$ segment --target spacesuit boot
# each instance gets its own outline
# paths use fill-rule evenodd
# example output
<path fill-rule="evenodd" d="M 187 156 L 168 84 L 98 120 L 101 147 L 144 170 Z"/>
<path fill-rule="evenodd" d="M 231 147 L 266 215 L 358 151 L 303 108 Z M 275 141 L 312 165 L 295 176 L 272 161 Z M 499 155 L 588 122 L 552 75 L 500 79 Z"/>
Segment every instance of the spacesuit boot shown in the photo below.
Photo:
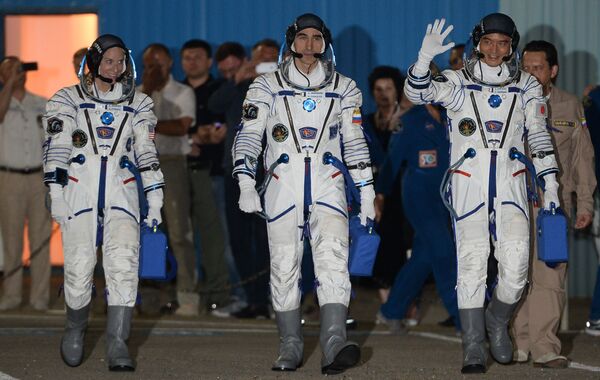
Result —
<path fill-rule="evenodd" d="M 461 373 L 466 374 L 485 373 L 486 369 L 487 355 L 487 351 L 485 345 L 485 333 L 484 308 L 473 308 L 471 309 L 459 309 L 460 319 L 462 327 L 463 364 Z"/>
<path fill-rule="evenodd" d="M 88 318 L 90 307 L 90 303 L 79 310 L 75 310 L 67 306 L 67 316 L 66 320 L 65 333 L 61 341 L 61 345 L 60 350 L 62 359 L 68 366 L 75 367 L 80 365 L 83 359 L 84 341 L 85 331 L 88 324 Z"/>
<path fill-rule="evenodd" d="M 321 362 L 322 368 L 322 374 L 331 375 L 340 373 L 358 363 L 360 359 L 360 349 L 357 343 L 351 342 L 347 342 L 346 327 L 347 307 L 342 304 L 323 304 L 320 309 L 321 322 L 320 331 L 320 343 L 323 355 Z"/>
<path fill-rule="evenodd" d="M 275 371 L 294 371 L 302 365 L 304 343 L 301 328 L 301 312 L 299 308 L 294 310 L 282 312 L 276 312 L 276 319 L 280 337 L 279 355 L 271 368 Z"/>
<path fill-rule="evenodd" d="M 106 335 L 107 355 L 108 366 L 110 371 L 135 371 L 135 365 L 130 357 L 126 341 L 129 337 L 130 330 L 133 313 L 133 307 L 119 306 L 108 306 L 107 329 Z"/>
<path fill-rule="evenodd" d="M 485 313 L 486 328 L 488 335 L 492 357 L 498 362 L 502 364 L 509 364 L 513 359 L 513 347 L 511 339 L 508 332 L 508 324 L 512 316 L 514 310 L 517 304 L 507 304 L 499 301 L 494 293 Z"/>

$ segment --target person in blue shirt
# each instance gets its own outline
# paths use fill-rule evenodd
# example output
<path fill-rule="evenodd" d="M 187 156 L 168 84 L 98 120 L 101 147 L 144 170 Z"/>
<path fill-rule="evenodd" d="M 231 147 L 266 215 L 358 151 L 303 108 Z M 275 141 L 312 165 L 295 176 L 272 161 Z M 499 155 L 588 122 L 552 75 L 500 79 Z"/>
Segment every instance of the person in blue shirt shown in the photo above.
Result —
<path fill-rule="evenodd" d="M 449 143 L 445 126 L 440 122 L 443 116 L 439 110 L 431 105 L 419 106 L 413 105 L 406 97 L 401 98 L 400 107 L 402 114 L 400 118 L 402 128 L 392 136 L 387 157 L 382 166 L 377 182 L 377 211 L 381 212 L 386 196 L 391 193 L 395 179 L 401 167 L 405 166 L 402 182 L 402 201 L 406 217 L 414 229 L 413 249 L 411 257 L 396 276 L 387 301 L 382 306 L 378 315 L 378 320 L 387 324 L 394 333 L 403 329 L 401 320 L 429 276 L 433 272 L 438 293 L 441 297 L 445 306 L 455 323 L 457 330 L 460 330 L 455 286 L 456 282 L 456 256 L 450 228 L 450 219 L 439 193 L 440 185 L 445 172 L 449 165 Z"/>

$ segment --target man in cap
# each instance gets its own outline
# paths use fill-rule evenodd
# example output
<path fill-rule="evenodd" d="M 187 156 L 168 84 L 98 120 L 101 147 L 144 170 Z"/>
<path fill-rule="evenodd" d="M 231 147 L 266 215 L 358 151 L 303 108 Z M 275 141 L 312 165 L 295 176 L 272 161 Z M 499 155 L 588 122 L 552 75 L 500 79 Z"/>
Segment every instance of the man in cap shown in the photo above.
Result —
<path fill-rule="evenodd" d="M 345 185 L 359 195 L 362 205 L 360 217 L 363 224 L 374 217 L 372 174 L 368 148 L 362 131 L 360 109 L 362 96 L 354 81 L 336 72 L 330 32 L 320 18 L 312 13 L 299 16 L 287 29 L 285 58 L 280 58 L 278 70 L 258 77 L 250 87 L 243 105 L 242 125 L 233 147 L 234 174 L 239 182 L 240 192 L 239 205 L 241 210 L 249 213 L 260 212 L 267 221 L 271 262 L 271 293 L 280 336 L 279 356 L 273 365 L 272 370 L 293 371 L 302 364 L 303 350 L 300 304 L 300 271 L 304 239 L 309 239 L 312 247 L 321 320 L 320 344 L 323 354 L 321 364 L 323 374 L 339 373 L 358 363 L 360 356 L 358 344 L 346 341 L 346 318 L 351 288 L 348 271 L 348 217 Z M 264 193 L 264 209 L 255 186 L 257 160 L 262 150 L 262 135 L 266 132 L 265 168 L 269 169 L 267 178 L 270 182 Z"/>
<path fill-rule="evenodd" d="M 448 113 L 451 144 L 450 174 L 451 190 L 445 194 L 450 200 L 456 239 L 458 262 L 457 290 L 458 304 L 463 334 L 463 373 L 482 373 L 486 371 L 487 352 L 485 345 L 486 330 L 489 337 L 491 354 L 497 362 L 504 364 L 512 362 L 512 344 L 507 327 L 526 282 L 529 256 L 529 224 L 524 140 L 527 140 L 538 178 L 545 180 L 544 209 L 559 205 L 557 175 L 558 170 L 551 138 L 545 127 L 547 110 L 541 87 L 535 78 L 519 69 L 517 48 L 519 35 L 512 19 L 505 14 L 495 13 L 486 16 L 474 27 L 464 69 L 457 71 L 448 70 L 432 78 L 428 67 L 433 57 L 453 47 L 455 43 L 443 44 L 453 27 L 444 28 L 445 19 L 438 20 L 428 26 L 417 61 L 409 70 L 405 92 L 412 102 L 419 104 L 435 102 L 445 107 Z M 484 311 L 486 268 L 492 241 L 499 267 L 498 282 L 488 307 Z"/>
<path fill-rule="evenodd" d="M 44 181 L 50 188 L 52 218 L 60 224 L 64 249 L 64 285 L 67 321 L 60 349 L 63 360 L 69 366 L 79 366 L 83 359 L 84 336 L 88 319 L 97 246 L 102 246 L 108 306 L 107 313 L 107 360 L 110 371 L 134 371 L 135 365 L 129 354 L 127 345 L 137 292 L 139 258 L 140 222 L 155 226 L 161 223 L 162 189 L 164 182 L 153 140 L 156 119 L 152 111 L 153 103 L 148 96 L 135 91 L 135 71 L 131 56 L 123 41 L 117 36 L 106 34 L 97 38 L 87 52 L 85 58 L 89 73 L 80 77 L 80 84 L 60 89 L 48 102 L 43 122 L 46 138 L 43 148 Z M 141 220 L 137 186 L 142 186 L 150 206 L 146 220 Z M 142 185 L 138 183 L 125 164 L 137 166 L 141 174 Z"/>

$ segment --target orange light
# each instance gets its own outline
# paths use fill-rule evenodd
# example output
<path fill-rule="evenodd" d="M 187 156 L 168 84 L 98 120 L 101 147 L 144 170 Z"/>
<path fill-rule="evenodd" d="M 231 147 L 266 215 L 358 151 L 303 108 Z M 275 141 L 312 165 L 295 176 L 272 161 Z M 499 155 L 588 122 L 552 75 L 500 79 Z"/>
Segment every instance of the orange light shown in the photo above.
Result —
<path fill-rule="evenodd" d="M 83 47 L 88 47 L 98 35 L 98 16 L 94 14 L 74 14 L 72 15 L 9 15 L 5 16 L 6 55 L 18 56 L 24 62 L 38 62 L 39 69 L 28 73 L 26 87 L 29 91 L 48 98 L 61 88 L 76 83 L 77 79 L 73 69 L 72 58 L 74 52 Z"/>
<path fill-rule="evenodd" d="M 5 20 L 5 38 L 6 56 L 17 56 L 24 62 L 38 62 L 38 70 L 28 72 L 26 85 L 27 91 L 49 98 L 61 88 L 75 84 L 78 80 L 74 72 L 72 61 L 72 56 L 78 49 L 89 46 L 98 36 L 98 16 L 94 14 L 74 14 L 70 15 L 6 15 Z M 61 233 L 54 222 L 50 246 L 51 261 L 52 265 L 62 265 L 64 261 L 63 256 Z M 29 247 L 26 229 L 23 259 L 24 263 L 28 263 Z"/>

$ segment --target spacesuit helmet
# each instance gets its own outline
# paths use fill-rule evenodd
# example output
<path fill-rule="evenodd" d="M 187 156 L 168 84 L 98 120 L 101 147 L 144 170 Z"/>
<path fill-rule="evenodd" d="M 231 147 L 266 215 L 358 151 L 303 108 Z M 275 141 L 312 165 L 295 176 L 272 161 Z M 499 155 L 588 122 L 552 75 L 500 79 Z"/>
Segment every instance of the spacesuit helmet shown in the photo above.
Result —
<path fill-rule="evenodd" d="M 288 27 L 286 31 L 286 43 L 290 50 L 293 51 L 293 42 L 298 32 L 308 28 L 313 28 L 321 32 L 324 40 L 324 50 L 321 54 L 325 52 L 332 41 L 330 32 L 321 18 L 314 14 L 310 13 L 306 13 L 296 18 L 296 20 L 290 25 Z"/>
<path fill-rule="evenodd" d="M 104 34 L 97 38 L 88 49 L 84 59 L 82 60 L 78 75 L 83 90 L 88 96 L 97 101 L 104 103 L 119 103 L 133 96 L 135 89 L 135 83 L 136 75 L 135 64 L 131 56 L 131 53 L 122 40 L 117 36 L 110 34 Z M 108 99 L 103 98 L 100 96 L 95 84 L 95 80 L 99 79 L 107 83 L 112 83 L 111 80 L 101 75 L 99 71 L 103 56 L 110 49 L 115 47 L 122 48 L 124 55 L 124 62 L 123 71 L 117 79 L 115 83 L 120 84 L 121 92 L 120 96 Z M 88 69 L 88 73 L 83 72 L 86 65 Z"/>
<path fill-rule="evenodd" d="M 520 37 L 515 24 L 511 17 L 502 13 L 493 13 L 482 18 L 474 27 L 463 54 L 463 60 L 467 71 L 475 81 L 490 85 L 500 86 L 512 82 L 519 73 L 520 56 L 518 50 L 518 46 Z M 483 36 L 494 33 L 498 33 L 507 36 L 511 39 L 511 48 L 509 54 L 501 59 L 508 69 L 509 75 L 507 80 L 501 83 L 487 83 L 480 75 L 476 75 L 476 65 L 484 56 L 479 47 L 480 42 Z"/>
<path fill-rule="evenodd" d="M 285 41 L 282 45 L 280 51 L 278 64 L 283 77 L 291 86 L 304 90 L 318 90 L 328 85 L 331 81 L 335 72 L 335 56 L 333 50 L 331 33 L 321 18 L 313 13 L 307 13 L 297 17 L 293 23 L 288 26 L 285 35 Z M 294 41 L 298 33 L 307 28 L 313 28 L 320 32 L 323 38 L 324 43 L 321 52 L 313 54 L 323 65 L 325 72 L 325 79 L 319 83 L 311 84 L 307 86 L 295 83 L 290 80 L 289 73 L 295 58 L 300 58 L 303 56 L 295 50 Z"/>

